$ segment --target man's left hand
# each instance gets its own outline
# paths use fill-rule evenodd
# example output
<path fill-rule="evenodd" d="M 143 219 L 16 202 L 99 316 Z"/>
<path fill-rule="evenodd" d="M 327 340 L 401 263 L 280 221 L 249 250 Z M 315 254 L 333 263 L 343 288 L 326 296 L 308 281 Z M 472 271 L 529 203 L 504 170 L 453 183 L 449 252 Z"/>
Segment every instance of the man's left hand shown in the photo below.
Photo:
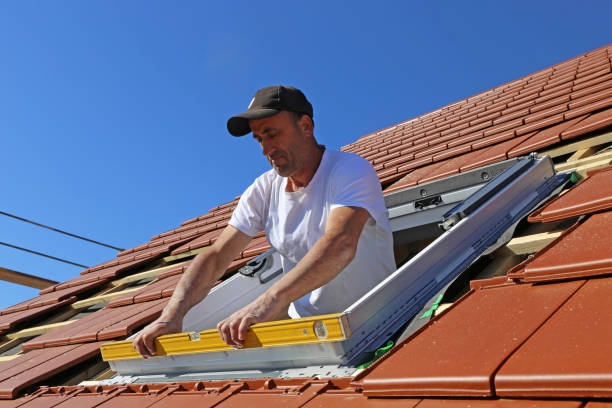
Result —
<path fill-rule="evenodd" d="M 222 339 L 226 343 L 230 346 L 236 348 L 242 348 L 248 328 L 252 325 L 256 323 L 274 320 L 282 310 L 283 306 L 272 294 L 266 292 L 251 303 L 235 312 L 227 318 L 217 324 L 217 328 Z"/>

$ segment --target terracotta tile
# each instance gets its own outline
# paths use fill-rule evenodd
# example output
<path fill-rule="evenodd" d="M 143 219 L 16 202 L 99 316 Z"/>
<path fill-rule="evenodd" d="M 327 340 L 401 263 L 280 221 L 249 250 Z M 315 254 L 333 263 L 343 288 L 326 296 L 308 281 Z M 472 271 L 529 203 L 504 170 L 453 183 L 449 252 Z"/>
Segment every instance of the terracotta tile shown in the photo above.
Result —
<path fill-rule="evenodd" d="M 517 119 L 506 122 L 492 127 L 483 131 L 483 135 L 486 139 L 486 137 L 506 132 L 507 131 L 512 130 L 523 124 L 523 118 L 517 118 Z"/>
<path fill-rule="evenodd" d="M 384 164 L 385 169 L 398 167 L 398 165 L 405 163 L 413 159 L 414 158 L 414 154 L 410 153 L 406 154 L 402 154 L 400 157 L 390 160 Z"/>
<path fill-rule="evenodd" d="M 387 194 L 392 192 L 401 190 L 417 185 L 418 181 L 429 174 L 433 173 L 437 168 L 444 164 L 442 163 L 434 163 L 429 165 L 413 170 L 405 176 L 384 190 L 383 193 Z"/>
<path fill-rule="evenodd" d="M 430 157 L 424 157 L 426 158 L 416 159 L 411 161 L 406 164 L 402 165 L 398 167 L 398 172 L 406 171 L 426 165 L 432 163 L 432 158 Z"/>
<path fill-rule="evenodd" d="M 399 151 L 389 154 L 385 151 L 380 153 L 368 159 L 373 160 L 373 164 L 377 164 L 386 162 L 387 161 L 400 156 L 400 155 Z"/>
<path fill-rule="evenodd" d="M 159 258 L 167 252 L 166 248 L 159 248 L 138 256 L 138 259 L 134 259 L 130 261 L 121 263 L 93 271 L 84 271 L 80 274 L 86 276 L 94 273 L 99 279 L 108 278 L 114 278 L 121 274 L 146 263 Z M 62 288 L 61 284 L 56 287 Z"/>
<path fill-rule="evenodd" d="M 560 85 L 541 92 L 539 97 L 534 100 L 538 103 L 564 95 L 572 92 L 572 84 L 570 81 L 569 83 Z"/>
<path fill-rule="evenodd" d="M 94 357 L 99 354 L 99 343 L 90 343 L 81 345 L 60 347 L 33 351 L 8 362 L 3 363 L 3 369 L 0 375 L 0 398 L 6 399 L 14 398 L 25 388 L 45 380 L 82 362 Z"/>
<path fill-rule="evenodd" d="M 500 107 L 490 110 L 488 110 L 477 115 L 478 119 L 476 120 L 481 121 L 486 121 L 495 119 L 500 116 L 501 116 L 503 110 L 501 106 Z M 476 121 L 474 121 L 470 124 L 476 124 Z"/>
<path fill-rule="evenodd" d="M 171 256 L 210 245 L 215 241 L 217 237 L 221 234 L 222 230 L 216 229 L 206 233 L 202 235 L 198 235 L 193 239 L 188 241 L 184 244 L 178 247 L 171 252 Z"/>
<path fill-rule="evenodd" d="M 454 304 L 450 309 L 390 351 L 387 355 L 357 377 L 355 383 L 362 387 L 365 395 L 374 397 L 392 391 L 394 396 L 492 396 L 495 391 L 491 388 L 492 380 L 499 366 L 518 348 L 575 292 L 582 282 L 568 282 L 560 284 L 536 287 L 529 285 L 516 285 L 479 290 L 471 293 Z"/>
<path fill-rule="evenodd" d="M 583 69 L 579 68 L 575 78 L 581 78 L 589 76 L 595 74 L 603 72 L 610 72 L 610 65 L 609 61 L 603 60 L 598 63 L 588 66 Z"/>
<path fill-rule="evenodd" d="M 469 152 L 471 153 L 462 154 L 458 156 L 451 159 L 445 160 L 440 162 L 440 166 L 437 167 L 419 180 L 417 184 L 421 184 L 432 181 L 459 173 L 461 167 L 473 161 L 474 158 L 478 156 L 480 152 Z"/>
<path fill-rule="evenodd" d="M 453 399 L 426 398 L 418 406 L 418 408 L 508 408 L 582 408 L 582 401 L 561 400 L 521 399 Z"/>
<path fill-rule="evenodd" d="M 612 362 L 612 343 L 610 339 L 612 323 L 612 296 L 612 279 L 608 277 L 603 279 L 593 279 L 586 282 L 543 326 L 504 363 L 495 377 L 495 387 L 498 396 L 513 396 L 596 397 L 600 398 L 612 396 L 612 378 L 609 373 Z"/>
<path fill-rule="evenodd" d="M 470 144 L 470 143 L 483 137 L 483 131 L 479 131 L 477 132 L 465 135 L 447 143 L 448 149 L 453 148 L 462 145 Z"/>
<path fill-rule="evenodd" d="M 71 297 L 62 301 L 44 306 L 18 311 L 0 316 L 0 328 L 4 331 L 8 331 L 13 329 L 22 323 L 29 323 L 33 324 L 36 320 L 45 316 L 59 309 L 76 301 L 76 297 Z"/>
<path fill-rule="evenodd" d="M 544 101 L 530 108 L 530 112 L 533 113 L 547 109 L 566 103 L 570 101 L 570 95 L 563 95 L 561 96 Z"/>
<path fill-rule="evenodd" d="M 382 183 L 382 179 L 393 175 L 397 174 L 397 167 L 393 167 L 395 168 L 384 169 L 386 170 L 377 171 L 377 175 L 381 181 Z"/>
<path fill-rule="evenodd" d="M 407 140 L 402 140 L 400 145 L 397 146 L 389 149 L 388 150 L 389 153 L 393 153 L 396 151 L 400 151 L 400 152 L 405 149 L 412 146 L 412 142 Z"/>
<path fill-rule="evenodd" d="M 106 281 L 102 281 L 96 280 L 96 281 L 80 285 L 73 286 L 62 289 L 45 291 L 45 293 L 19 304 L 0 311 L 0 315 L 3 315 L 26 309 L 31 309 L 42 306 L 54 304 L 82 293 L 90 291 L 97 288 L 100 288 L 104 285 Z M 54 289 L 56 285 L 52 287 Z"/>
<path fill-rule="evenodd" d="M 438 152 L 446 150 L 446 145 L 442 143 L 436 145 L 434 145 L 418 152 L 414 153 L 414 158 L 419 158 L 429 156 L 431 156 Z"/>
<path fill-rule="evenodd" d="M 160 315 L 168 300 L 168 298 L 166 297 L 159 300 L 135 304 L 134 306 L 141 306 L 140 312 L 111 325 L 108 325 L 101 329 L 97 334 L 97 340 L 105 340 L 119 338 L 127 336 L 133 333 L 138 328 L 156 319 Z"/>
<path fill-rule="evenodd" d="M 529 134 L 520 137 L 512 138 L 501 143 L 496 144 L 487 148 L 476 151 L 477 155 L 468 163 L 461 167 L 460 172 L 468 171 L 494 163 L 508 159 L 507 152 L 521 143 L 533 135 Z"/>
<path fill-rule="evenodd" d="M 491 104 L 487 107 L 487 111 L 500 111 L 506 108 L 508 102 L 499 102 Z"/>
<path fill-rule="evenodd" d="M 508 103 L 508 108 L 502 111 L 502 115 L 506 115 L 514 112 L 522 110 L 526 108 L 529 108 L 536 104 L 535 100 L 533 98 L 529 98 L 525 101 L 521 100 L 515 101 Z"/>
<path fill-rule="evenodd" d="M 271 248 L 266 238 L 264 236 L 259 238 L 253 239 L 241 253 L 241 258 L 252 257 L 260 254 L 267 251 Z"/>
<path fill-rule="evenodd" d="M 574 85 L 578 85 L 584 82 L 588 82 L 589 81 L 603 76 L 609 73 L 610 73 L 610 66 L 590 74 L 574 80 Z"/>
<path fill-rule="evenodd" d="M 547 127 L 564 121 L 564 115 L 565 114 L 562 113 L 552 116 L 533 122 L 526 124 L 515 129 L 516 135 L 519 136 L 538 130 L 542 129 Z"/>
<path fill-rule="evenodd" d="M 497 125 L 508 122 L 513 121 L 516 119 L 521 119 L 521 122 L 523 117 L 529 114 L 529 110 L 528 108 L 524 108 L 524 109 L 516 111 L 512 113 L 504 115 L 501 117 L 494 120 L 493 121 L 493 125 Z"/>
<path fill-rule="evenodd" d="M 576 84 L 572 87 L 572 92 L 578 91 L 595 85 L 606 81 L 612 80 L 612 73 L 594 78 L 593 79 Z"/>
<path fill-rule="evenodd" d="M 487 136 L 472 143 L 472 149 L 476 150 L 496 144 L 511 139 L 515 138 L 515 132 L 512 128 L 512 130 L 503 131 L 498 133 Z"/>
<path fill-rule="evenodd" d="M 514 91 L 507 94 L 504 94 L 496 98 L 495 97 L 494 103 L 496 104 L 500 103 L 504 103 L 506 104 L 512 101 L 513 101 L 515 96 L 518 95 L 518 91 Z"/>
<path fill-rule="evenodd" d="M 546 95 L 550 89 L 553 89 L 565 86 L 571 86 L 575 77 L 574 73 L 573 74 L 565 75 L 554 78 L 547 83 L 543 88 L 543 94 Z"/>
<path fill-rule="evenodd" d="M 544 119 L 557 114 L 562 113 L 568 110 L 567 103 L 562 103 L 562 104 L 546 109 L 535 112 L 528 115 L 523 118 L 525 124 L 529 124 L 535 122 L 540 121 Z"/>
<path fill-rule="evenodd" d="M 509 151 L 509 157 L 512 157 L 529 154 L 527 153 L 538 151 L 539 149 L 553 145 L 561 140 L 561 133 L 583 119 L 585 117 L 580 117 L 567 121 L 566 121 L 537 132 L 522 143 Z"/>
<path fill-rule="evenodd" d="M 607 109 L 607 110 L 590 115 L 562 133 L 561 138 L 565 140 L 573 138 L 596 130 L 604 128 L 612 123 L 612 109 Z M 605 103 L 609 106 L 612 106 L 612 98 L 608 98 Z"/>
<path fill-rule="evenodd" d="M 581 278 L 591 276 L 597 276 L 612 272 L 612 237 L 609 233 L 612 228 L 612 212 L 594 214 L 585 221 L 565 231 L 562 235 L 536 254 L 532 260 L 524 266 L 522 272 L 509 273 L 509 276 L 529 282 L 553 281 L 572 278 Z"/>
<path fill-rule="evenodd" d="M 588 177 L 572 188 L 564 194 L 559 196 L 550 202 L 533 214 L 527 219 L 531 222 L 549 222 L 562 220 L 605 210 L 612 209 L 612 166 L 610 166 L 590 173 Z"/>
<path fill-rule="evenodd" d="M 94 272 L 86 275 L 82 275 L 64 282 L 63 282 L 41 291 L 42 294 L 65 289 L 70 287 L 74 287 L 92 283 L 101 282 L 107 282 L 112 278 L 104 272 Z M 104 275 L 103 277 L 100 275 Z"/>
<path fill-rule="evenodd" d="M 592 93 L 588 95 L 576 99 L 569 103 L 569 108 L 572 109 L 578 108 L 607 98 L 612 97 L 612 87 L 600 91 Z"/>
<path fill-rule="evenodd" d="M 470 140 L 467 140 L 467 144 L 465 144 L 448 149 L 440 153 L 433 156 L 433 161 L 436 162 L 453 157 L 465 155 L 465 154 L 470 152 L 471 150 Z"/>
<path fill-rule="evenodd" d="M 161 311 L 160 306 L 166 303 L 167 299 L 161 299 L 159 300 L 113 308 L 104 308 L 82 318 L 59 330 L 55 330 L 42 335 L 22 344 L 23 350 L 30 350 L 48 347 L 93 341 L 96 341 L 100 332 L 106 329 L 107 339 L 110 334 L 115 334 L 119 337 L 130 332 L 139 324 L 144 324 L 143 322 L 154 320 L 158 316 Z M 109 333 L 110 329 L 114 332 Z"/>

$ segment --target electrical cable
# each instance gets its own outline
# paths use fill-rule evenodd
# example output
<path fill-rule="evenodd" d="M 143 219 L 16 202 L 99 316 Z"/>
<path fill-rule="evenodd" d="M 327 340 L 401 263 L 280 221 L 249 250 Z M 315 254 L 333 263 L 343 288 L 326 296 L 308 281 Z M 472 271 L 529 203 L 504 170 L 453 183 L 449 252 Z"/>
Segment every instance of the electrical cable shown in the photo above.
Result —
<path fill-rule="evenodd" d="M 64 231 L 56 228 L 47 226 L 34 221 L 29 220 L 6 212 L 0 211 L 0 214 L 22 221 L 30 223 L 34 225 L 54 231 L 60 233 L 79 239 L 83 240 L 99 245 L 113 249 L 119 251 L 123 251 L 126 249 L 120 248 L 97 241 L 84 237 Z"/>
<path fill-rule="evenodd" d="M 59 258 L 46 254 L 31 250 L 10 244 L 2 242 L 0 242 L 0 245 L 2 245 L 23 251 L 41 256 L 69 264 L 85 268 L 89 268 L 90 267 L 80 264 L 74 262 Z"/>

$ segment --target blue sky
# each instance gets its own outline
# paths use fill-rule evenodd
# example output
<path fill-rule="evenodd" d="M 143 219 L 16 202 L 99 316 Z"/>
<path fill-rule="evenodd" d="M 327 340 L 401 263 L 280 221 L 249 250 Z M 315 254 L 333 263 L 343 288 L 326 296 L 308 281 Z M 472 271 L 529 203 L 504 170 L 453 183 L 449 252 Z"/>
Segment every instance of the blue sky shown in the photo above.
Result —
<path fill-rule="evenodd" d="M 124 248 L 135 246 L 240 194 L 256 176 L 269 168 L 253 139 L 229 137 L 225 127 L 228 116 L 244 111 L 256 89 L 279 82 L 302 88 L 314 105 L 317 140 L 335 149 L 363 135 L 419 115 L 612 42 L 612 1 L 415 2 L 407 1 L 213 2 L 197 1 L 10 1 L 0 2 L 0 135 L 2 142 L 0 166 L 1 210 Z M 0 240 L 92 266 L 116 256 L 115 252 L 0 216 Z M 61 281 L 77 276 L 79 268 L 0 246 L 0 266 Z M 6 307 L 37 295 L 37 290 L 0 281 L 0 307 Z"/>

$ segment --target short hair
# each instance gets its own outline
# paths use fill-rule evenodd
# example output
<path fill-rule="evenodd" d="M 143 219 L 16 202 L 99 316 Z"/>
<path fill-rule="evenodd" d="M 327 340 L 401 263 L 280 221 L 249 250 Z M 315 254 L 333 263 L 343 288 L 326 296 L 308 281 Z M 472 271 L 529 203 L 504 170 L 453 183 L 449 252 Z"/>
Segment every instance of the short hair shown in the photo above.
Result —
<path fill-rule="evenodd" d="M 313 130 L 314 128 L 314 119 L 309 115 L 305 113 L 301 112 L 292 111 L 288 111 L 292 117 L 295 123 L 297 124 L 297 123 L 302 117 L 302 116 L 306 115 L 310 117 L 313 124 Z"/>

